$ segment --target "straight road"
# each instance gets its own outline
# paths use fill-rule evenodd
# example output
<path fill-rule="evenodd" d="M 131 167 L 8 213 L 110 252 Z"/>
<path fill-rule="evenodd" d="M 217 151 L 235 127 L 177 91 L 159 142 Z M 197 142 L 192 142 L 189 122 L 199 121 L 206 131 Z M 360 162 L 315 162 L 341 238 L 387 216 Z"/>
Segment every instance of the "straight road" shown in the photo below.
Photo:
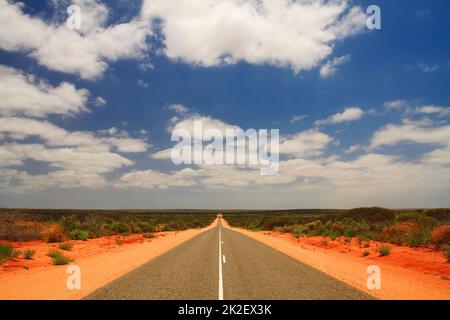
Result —
<path fill-rule="evenodd" d="M 251 300 L 351 299 L 371 299 L 372 297 L 319 271 L 238 232 L 222 227 L 220 220 L 217 227 L 193 238 L 118 279 L 92 293 L 85 299 L 104 299 L 195 300 L 214 299 L 237 300 L 243 299 Z"/>

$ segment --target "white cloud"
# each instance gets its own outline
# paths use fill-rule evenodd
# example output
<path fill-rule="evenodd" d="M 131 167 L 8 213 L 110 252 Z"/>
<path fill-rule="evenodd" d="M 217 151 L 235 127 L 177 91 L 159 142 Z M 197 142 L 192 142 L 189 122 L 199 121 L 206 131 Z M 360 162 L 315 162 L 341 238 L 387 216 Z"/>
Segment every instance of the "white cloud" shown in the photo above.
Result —
<path fill-rule="evenodd" d="M 177 113 L 186 113 L 190 110 L 188 108 L 180 104 L 173 104 L 168 106 L 167 105 L 166 109 L 173 111 Z"/>
<path fill-rule="evenodd" d="M 432 105 L 429 105 L 425 106 L 417 107 L 415 110 L 416 113 L 423 114 L 431 115 L 434 114 L 438 115 L 440 117 L 444 117 L 450 114 L 450 107 L 445 107 Z"/>
<path fill-rule="evenodd" d="M 317 156 L 322 154 L 324 150 L 333 139 L 325 133 L 320 132 L 316 129 L 312 129 L 310 130 L 301 132 L 291 137 L 282 139 L 280 146 L 280 154 L 286 154 L 295 155 L 296 157 L 300 157 Z"/>
<path fill-rule="evenodd" d="M 131 59 L 144 58 L 147 47 L 146 39 L 150 32 L 148 25 L 137 20 L 105 27 L 103 27 L 107 16 L 106 7 L 94 1 L 81 0 L 77 2 L 86 14 L 81 17 L 86 19 L 81 33 L 68 29 L 64 23 L 58 24 L 46 22 L 38 18 L 23 13 L 23 3 L 10 3 L 5 0 L 0 0 L 0 48 L 9 51 L 18 51 L 23 52 L 36 59 L 42 65 L 50 69 L 67 73 L 76 74 L 85 79 L 94 79 L 101 76 L 108 66 L 108 62 L 112 62 L 122 59 Z"/>
<path fill-rule="evenodd" d="M 308 115 L 296 115 L 294 116 L 293 116 L 290 122 L 293 123 L 297 123 L 301 122 L 308 117 L 306 116 Z"/>
<path fill-rule="evenodd" d="M 107 102 L 104 98 L 99 96 L 98 98 L 97 96 L 94 102 L 95 106 L 101 107 L 99 106 L 104 106 L 108 103 Z"/>
<path fill-rule="evenodd" d="M 370 148 L 377 148 L 384 145 L 395 145 L 402 142 L 409 142 L 425 144 L 440 144 L 445 145 L 450 144 L 450 125 L 448 125 L 437 127 L 432 127 L 426 126 L 421 122 L 413 122 L 407 121 L 400 125 L 396 125 L 390 124 L 375 132 L 371 140 Z"/>
<path fill-rule="evenodd" d="M 346 56 L 337 57 L 329 61 L 322 66 L 320 70 L 320 76 L 323 78 L 327 78 L 334 75 L 337 71 L 337 67 L 351 60 L 351 56 L 349 55 L 344 55 Z"/>
<path fill-rule="evenodd" d="M 110 150 L 112 147 L 116 147 L 119 152 L 146 152 L 148 144 L 142 140 L 125 137 L 99 137 L 90 132 L 83 132 L 79 131 L 73 132 L 69 132 L 46 121 L 42 121 L 24 118 L 0 118 L 0 133 L 6 134 L 10 138 L 14 140 L 24 140 L 31 137 L 37 137 L 44 141 L 44 143 L 50 146 L 64 146 L 77 147 L 81 150 L 89 150 L 93 152 L 102 152 Z"/>
<path fill-rule="evenodd" d="M 384 103 L 384 108 L 389 110 L 398 109 L 403 109 L 408 107 L 409 105 L 409 103 L 407 101 L 403 100 L 395 100 L 391 101 L 388 101 Z"/>
<path fill-rule="evenodd" d="M 66 82 L 64 82 L 55 87 L 38 78 L 13 68 L 0 65 L 0 102 L 0 114 L 5 115 L 11 115 L 22 114 L 35 117 L 43 117 L 50 114 L 65 115 L 71 115 L 88 111 L 86 105 L 89 95 L 89 91 L 85 89 L 76 89 L 74 85 Z"/>
<path fill-rule="evenodd" d="M 314 123 L 318 126 L 328 124 L 335 124 L 359 120 L 364 114 L 363 110 L 357 107 L 347 107 L 342 113 L 338 113 L 333 115 L 326 119 L 317 121 Z"/>
<path fill-rule="evenodd" d="M 144 0 L 141 16 L 146 20 L 162 19 L 161 29 L 165 46 L 163 51 L 169 58 L 207 67 L 232 64 L 243 61 L 253 64 L 267 64 L 291 68 L 296 72 L 311 69 L 317 66 L 333 52 L 333 45 L 336 41 L 361 32 L 365 28 L 366 18 L 360 7 L 353 6 L 346 0 L 312 2 L 306 1 L 271 0 L 261 1 L 223 0 Z"/>
<path fill-rule="evenodd" d="M 354 145 L 350 146 L 347 150 L 346 149 L 344 153 L 348 155 L 352 154 L 356 152 L 361 149 L 361 146 L 359 145 Z"/>

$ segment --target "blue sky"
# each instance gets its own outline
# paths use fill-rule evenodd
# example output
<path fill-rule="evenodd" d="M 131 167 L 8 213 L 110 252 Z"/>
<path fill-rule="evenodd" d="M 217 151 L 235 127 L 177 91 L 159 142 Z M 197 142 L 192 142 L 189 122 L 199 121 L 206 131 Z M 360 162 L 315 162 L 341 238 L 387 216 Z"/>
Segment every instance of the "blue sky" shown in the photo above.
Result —
<path fill-rule="evenodd" d="M 449 1 L 324 1 L 312 6 L 300 1 L 290 5 L 282 1 L 242 2 L 231 0 L 173 1 L 172 5 L 160 0 L 102 2 L 93 0 L 50 0 L 17 2 L 1 0 L 0 65 L 2 103 L 0 107 L 0 205 L 11 207 L 139 208 L 321 208 L 378 205 L 392 207 L 448 207 L 450 186 L 450 89 L 450 30 L 448 21 Z M 169 128 L 186 125 L 191 118 L 247 129 L 279 129 L 281 137 L 281 160 L 279 176 L 263 178 L 251 168 L 176 166 L 160 152 L 173 146 Z M 83 28 L 77 32 L 65 27 L 66 7 L 71 4 L 80 5 Z M 365 9 L 376 3 L 382 12 L 382 30 L 368 30 L 365 26 Z"/>

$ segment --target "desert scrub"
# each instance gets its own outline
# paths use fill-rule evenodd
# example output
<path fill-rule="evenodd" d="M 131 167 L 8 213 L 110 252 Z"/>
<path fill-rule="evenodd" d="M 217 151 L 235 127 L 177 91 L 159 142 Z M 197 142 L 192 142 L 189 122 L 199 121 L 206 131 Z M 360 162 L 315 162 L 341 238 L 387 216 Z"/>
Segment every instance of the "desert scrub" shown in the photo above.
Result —
<path fill-rule="evenodd" d="M 378 250 L 378 251 L 381 257 L 382 256 L 388 256 L 390 254 L 391 250 L 391 248 L 390 247 L 386 245 L 382 245 Z"/>
<path fill-rule="evenodd" d="M 55 265 L 65 265 L 73 261 L 73 259 L 71 259 L 65 256 L 61 253 L 62 254 L 59 254 L 54 257 L 52 257 L 52 263 Z"/>
<path fill-rule="evenodd" d="M 437 248 L 439 248 L 444 245 L 449 244 L 450 246 L 450 225 L 444 225 L 434 229 L 431 236 L 431 241 L 433 245 Z"/>
<path fill-rule="evenodd" d="M 8 244 L 10 243 L 3 245 L 0 244 L 0 264 L 4 263 L 6 260 L 11 259 L 17 258 L 21 253 L 19 250 L 13 248 L 12 244 Z"/>
<path fill-rule="evenodd" d="M 125 244 L 123 243 L 125 242 L 121 239 L 116 239 L 116 244 L 121 245 Z"/>
<path fill-rule="evenodd" d="M 73 260 L 65 256 L 64 255 L 61 251 L 52 248 L 48 250 L 47 255 L 48 256 L 52 258 L 52 263 L 55 265 L 65 265 L 73 261 Z"/>
<path fill-rule="evenodd" d="M 90 234 L 86 231 L 84 231 L 79 229 L 75 229 L 71 231 L 70 231 L 69 235 L 72 240 L 80 240 L 85 241 L 88 239 L 89 235 Z"/>
<path fill-rule="evenodd" d="M 121 222 L 113 222 L 110 227 L 110 230 L 116 233 L 123 234 L 125 234 L 130 233 L 131 229 L 131 228 L 128 224 Z"/>
<path fill-rule="evenodd" d="M 444 251 L 444 255 L 446 258 L 448 263 L 449 261 L 450 263 L 450 247 L 447 247 Z"/>
<path fill-rule="evenodd" d="M 27 260 L 31 260 L 36 253 L 36 251 L 31 249 L 25 249 L 23 253 L 23 258 Z"/>
<path fill-rule="evenodd" d="M 366 257 L 370 255 L 370 252 L 368 251 L 364 251 L 362 254 L 363 257 Z"/>
<path fill-rule="evenodd" d="M 49 243 L 60 242 L 64 241 L 67 237 L 65 232 L 62 226 L 58 224 L 50 224 L 52 225 L 45 226 L 42 231 L 41 234 L 44 240 Z"/>
<path fill-rule="evenodd" d="M 72 250 L 73 246 L 73 245 L 67 242 L 63 242 L 65 243 L 60 243 L 59 245 L 59 249 L 63 250 L 68 251 Z"/>

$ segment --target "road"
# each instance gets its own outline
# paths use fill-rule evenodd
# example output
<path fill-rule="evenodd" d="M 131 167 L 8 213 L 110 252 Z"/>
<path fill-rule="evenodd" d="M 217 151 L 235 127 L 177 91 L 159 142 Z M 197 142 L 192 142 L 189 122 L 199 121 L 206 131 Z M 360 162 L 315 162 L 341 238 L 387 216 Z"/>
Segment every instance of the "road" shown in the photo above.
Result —
<path fill-rule="evenodd" d="M 242 234 L 222 226 L 219 219 L 218 226 L 195 237 L 92 293 L 85 299 L 144 299 L 155 300 L 159 299 L 170 300 L 222 300 L 291 300 L 314 299 L 372 299 L 368 295 L 315 269 Z"/>

